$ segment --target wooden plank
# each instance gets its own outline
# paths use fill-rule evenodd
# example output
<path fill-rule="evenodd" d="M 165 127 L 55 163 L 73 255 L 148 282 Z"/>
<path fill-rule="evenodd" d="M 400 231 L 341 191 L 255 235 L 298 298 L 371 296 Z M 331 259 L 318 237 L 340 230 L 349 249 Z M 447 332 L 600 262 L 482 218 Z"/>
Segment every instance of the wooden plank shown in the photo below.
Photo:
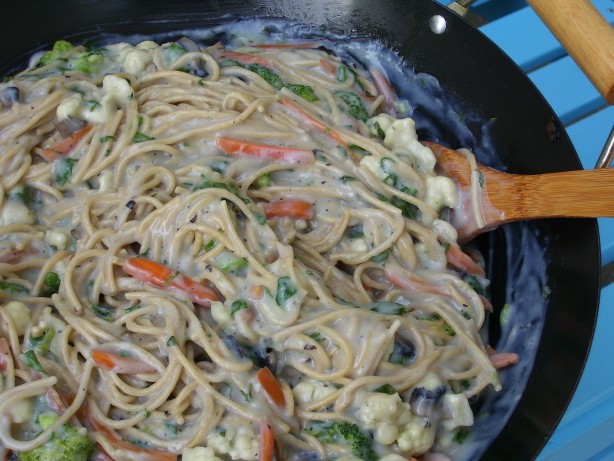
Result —
<path fill-rule="evenodd" d="M 492 40 L 515 62 L 527 73 L 551 61 L 559 58 L 567 54 L 555 38 L 531 8 L 527 6 L 488 24 L 479 29 Z M 610 24 L 614 24 L 614 9 L 611 0 L 593 0 L 593 3 Z"/>

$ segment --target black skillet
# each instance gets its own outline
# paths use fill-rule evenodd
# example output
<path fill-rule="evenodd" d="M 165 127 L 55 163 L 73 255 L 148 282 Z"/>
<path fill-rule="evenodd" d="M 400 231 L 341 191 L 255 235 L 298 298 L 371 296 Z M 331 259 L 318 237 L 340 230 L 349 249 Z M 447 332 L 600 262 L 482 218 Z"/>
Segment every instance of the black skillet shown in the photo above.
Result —
<path fill-rule="evenodd" d="M 213 26 L 240 17 L 261 17 L 282 18 L 312 26 L 312 30 L 372 37 L 381 41 L 406 59 L 406 71 L 391 76 L 412 105 L 421 137 L 455 147 L 472 147 L 481 161 L 512 172 L 526 174 L 581 169 L 580 162 L 557 117 L 526 76 L 487 38 L 448 10 L 430 0 L 367 0 L 209 1 L 129 0 L 37 1 L 25 0 L 18 2 L 0 2 L 0 76 L 24 68 L 30 53 L 50 46 L 56 38 L 67 38 L 76 44 L 91 39 L 103 41 L 111 34 L 151 34 Z M 590 344 L 598 305 L 600 256 L 596 220 L 558 220 L 511 225 L 482 238 L 478 243 L 487 256 L 493 302 L 496 310 L 490 324 L 491 343 L 521 354 L 521 364 L 503 373 L 504 393 L 488 396 L 476 404 L 476 426 L 465 447 L 465 459 L 503 460 L 528 460 L 536 457 L 564 411 L 579 378 Z M 498 312 L 507 301 L 516 310 L 504 328 L 499 328 Z M 433 16 L 440 15 L 447 23 L 444 33 L 433 33 Z M 444 118 L 422 103 L 427 96 L 449 114 Z M 430 83 L 418 91 L 415 85 L 418 81 Z M 436 80 L 426 78 L 422 73 L 434 76 Z"/>

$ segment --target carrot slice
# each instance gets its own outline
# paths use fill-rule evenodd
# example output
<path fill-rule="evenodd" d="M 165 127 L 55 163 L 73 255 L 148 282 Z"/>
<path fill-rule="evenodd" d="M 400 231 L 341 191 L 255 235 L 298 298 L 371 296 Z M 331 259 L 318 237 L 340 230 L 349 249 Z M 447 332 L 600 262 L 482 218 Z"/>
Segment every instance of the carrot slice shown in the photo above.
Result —
<path fill-rule="evenodd" d="M 480 276 L 485 276 L 485 270 L 480 266 L 457 246 L 453 245 L 448 248 L 446 252 L 448 263 L 456 268 L 465 272 L 469 274 Z"/>
<path fill-rule="evenodd" d="M 260 421 L 260 433 L 259 450 L 258 461 L 272 461 L 274 456 L 274 450 L 275 438 L 273 430 L 269 422 L 263 417 Z"/>
<path fill-rule="evenodd" d="M 337 71 L 336 67 L 329 61 L 325 59 L 321 59 L 320 62 L 321 67 L 328 72 L 332 74 L 336 75 Z"/>
<path fill-rule="evenodd" d="M 308 49 L 317 48 L 320 44 L 313 42 L 306 42 L 302 43 L 286 43 L 266 44 L 262 44 L 248 45 L 253 48 L 270 49 Z"/>
<path fill-rule="evenodd" d="M 387 269 L 385 271 L 385 275 L 389 282 L 407 292 L 421 292 L 445 296 L 449 296 L 449 293 L 442 287 L 425 281 L 421 279 L 409 272 L 401 269 Z"/>
<path fill-rule="evenodd" d="M 394 116 L 396 113 L 395 105 L 397 101 L 397 97 L 390 83 L 384 74 L 378 70 L 374 68 L 370 68 L 369 71 L 370 73 L 376 88 L 380 94 L 384 97 L 384 108 L 387 113 Z"/>
<path fill-rule="evenodd" d="M 234 60 L 242 64 L 260 64 L 269 67 L 273 67 L 273 63 L 269 60 L 259 56 L 250 54 L 233 51 L 229 50 L 226 50 L 221 53 L 221 57 Z"/>
<path fill-rule="evenodd" d="M 113 446 L 130 454 L 136 459 L 144 461 L 177 461 L 177 455 L 171 453 L 139 447 L 123 440 L 119 436 L 115 431 L 107 427 L 101 422 L 97 420 L 90 415 L 88 415 L 87 419 L 95 430 L 103 434 Z"/>
<path fill-rule="evenodd" d="M 129 357 L 124 357 L 115 353 L 99 349 L 92 349 L 90 354 L 93 361 L 96 366 L 103 369 L 117 373 L 126 374 L 148 373 L 152 373 L 157 370 L 149 364 L 137 359 Z"/>
<path fill-rule="evenodd" d="M 285 217 L 296 219 L 302 219 L 309 220 L 314 218 L 315 214 L 315 206 L 310 202 L 298 199 L 286 199 L 265 203 L 263 203 L 265 214 L 268 219 Z"/>
<path fill-rule="evenodd" d="M 46 149 L 39 154 L 42 157 L 48 162 L 55 160 L 69 153 L 86 134 L 91 130 L 92 126 L 87 124 L 85 127 L 69 136 L 51 147 Z"/>
<path fill-rule="evenodd" d="M 309 164 L 314 162 L 314 153 L 310 150 L 281 146 L 265 145 L 237 139 L 225 137 L 217 137 L 216 142 L 219 149 L 223 152 L 230 155 L 239 155 L 262 159 L 277 161 L 292 164 Z"/>
<path fill-rule="evenodd" d="M 280 385 L 275 377 L 269 368 L 263 367 L 256 373 L 256 377 L 258 381 L 268 396 L 277 406 L 281 408 L 285 407 L 285 399 L 283 391 Z"/>
<path fill-rule="evenodd" d="M 499 369 L 504 368 L 508 366 L 516 364 L 519 362 L 519 358 L 518 354 L 514 353 L 496 353 L 488 355 L 492 364 L 495 369 Z"/>
<path fill-rule="evenodd" d="M 281 98 L 280 103 L 286 106 L 293 115 L 307 125 L 314 128 L 333 139 L 345 148 L 355 163 L 359 163 L 360 159 L 353 150 L 349 148 L 348 144 L 343 140 L 339 133 L 332 129 L 324 123 L 316 119 L 307 113 L 291 100 L 287 98 Z"/>
<path fill-rule="evenodd" d="M 163 265 L 145 258 L 140 258 L 130 258 L 124 261 L 122 268 L 126 273 L 139 280 L 159 288 L 164 288 L 169 287 L 187 295 L 197 304 L 208 307 L 212 301 L 216 301 L 219 299 L 216 293 L 211 289 L 186 276 Z"/>

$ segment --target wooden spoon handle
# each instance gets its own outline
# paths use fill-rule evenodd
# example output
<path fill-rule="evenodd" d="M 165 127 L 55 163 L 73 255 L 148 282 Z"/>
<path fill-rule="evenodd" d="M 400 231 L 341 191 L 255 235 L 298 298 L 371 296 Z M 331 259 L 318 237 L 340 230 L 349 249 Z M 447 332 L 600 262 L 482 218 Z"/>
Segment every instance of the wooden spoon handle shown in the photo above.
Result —
<path fill-rule="evenodd" d="M 486 220 L 493 224 L 521 220 L 558 217 L 614 217 L 614 168 L 572 171 L 535 175 L 508 175 L 499 173 L 496 178 L 497 182 L 490 187 L 488 179 L 486 185 L 488 199 L 494 210 L 499 210 L 494 213 L 486 213 Z"/>
<path fill-rule="evenodd" d="M 578 65 L 582 69 L 609 104 L 614 104 L 614 29 L 592 4 L 589 0 L 527 0 L 540 17 Z"/>

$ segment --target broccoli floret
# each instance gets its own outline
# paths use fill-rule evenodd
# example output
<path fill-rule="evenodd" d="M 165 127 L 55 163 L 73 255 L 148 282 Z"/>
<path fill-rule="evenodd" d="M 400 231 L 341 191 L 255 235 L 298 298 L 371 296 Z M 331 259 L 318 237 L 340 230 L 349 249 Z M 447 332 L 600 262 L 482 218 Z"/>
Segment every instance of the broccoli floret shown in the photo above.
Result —
<path fill-rule="evenodd" d="M 93 442 L 85 435 L 70 425 L 66 423 L 58 432 L 54 432 L 48 442 L 32 450 L 18 454 L 18 461 L 63 461 L 67 460 L 74 461 L 87 461 L 95 447 Z"/>
<path fill-rule="evenodd" d="M 319 100 L 312 87 L 311 86 L 296 84 L 287 84 L 286 87 L 288 89 L 304 99 L 310 102 L 314 102 Z"/>
<path fill-rule="evenodd" d="M 39 62 L 39 66 L 44 66 L 57 59 L 68 51 L 72 49 L 72 43 L 62 40 L 57 40 L 54 44 L 53 48 L 42 56 Z"/>
<path fill-rule="evenodd" d="M 349 91 L 338 91 L 336 93 L 341 100 L 347 105 L 349 115 L 358 120 L 366 122 L 369 117 L 369 115 L 364 106 L 362 100 L 359 95 L 353 92 Z"/>
<path fill-rule="evenodd" d="M 275 88 L 279 90 L 285 85 L 282 79 L 279 75 L 269 68 L 263 65 L 259 64 L 248 64 L 243 67 L 257 74 Z"/>
<path fill-rule="evenodd" d="M 323 443 L 346 443 L 354 456 L 366 461 L 377 461 L 379 457 L 372 447 L 372 440 L 362 432 L 358 425 L 344 421 L 339 421 L 334 423 L 318 421 L 314 421 L 305 429 Z"/>

